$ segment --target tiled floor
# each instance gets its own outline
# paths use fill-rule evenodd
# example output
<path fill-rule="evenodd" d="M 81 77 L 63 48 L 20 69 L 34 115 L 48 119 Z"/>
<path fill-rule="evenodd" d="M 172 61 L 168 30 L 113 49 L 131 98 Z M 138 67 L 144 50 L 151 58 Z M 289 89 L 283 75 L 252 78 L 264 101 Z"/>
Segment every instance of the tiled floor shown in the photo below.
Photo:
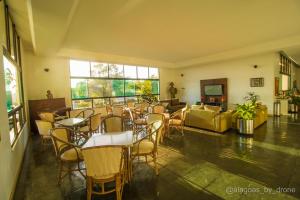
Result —
<path fill-rule="evenodd" d="M 179 199 L 264 199 L 300 199 L 300 120 L 295 116 L 276 118 L 269 118 L 268 122 L 257 129 L 253 138 L 243 137 L 232 131 L 221 134 L 186 127 L 184 136 L 174 133 L 169 137 L 159 149 L 159 157 L 160 175 L 156 176 L 151 168 L 143 164 L 135 167 L 133 182 L 125 187 L 122 199 L 168 199 L 172 200 Z M 85 192 L 85 181 L 79 176 L 72 176 L 71 181 L 66 177 L 61 187 L 57 186 L 57 166 L 54 156 L 54 152 L 51 146 L 42 149 L 36 136 L 29 143 L 23 168 L 14 199 L 44 199 L 86 199 Z M 114 199 L 113 195 L 105 197 L 98 197 L 94 199 Z"/>

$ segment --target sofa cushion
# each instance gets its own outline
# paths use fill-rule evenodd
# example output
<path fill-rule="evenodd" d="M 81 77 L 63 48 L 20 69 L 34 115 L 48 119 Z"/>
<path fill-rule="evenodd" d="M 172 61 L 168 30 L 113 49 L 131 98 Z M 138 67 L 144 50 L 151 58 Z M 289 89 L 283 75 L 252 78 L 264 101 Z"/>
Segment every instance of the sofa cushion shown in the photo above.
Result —
<path fill-rule="evenodd" d="M 221 107 L 217 106 L 204 105 L 204 110 L 207 111 L 216 111 L 214 112 L 220 113 L 221 109 Z"/>
<path fill-rule="evenodd" d="M 203 103 L 200 105 L 191 105 L 191 109 L 196 110 L 203 110 L 204 108 L 204 104 Z"/>

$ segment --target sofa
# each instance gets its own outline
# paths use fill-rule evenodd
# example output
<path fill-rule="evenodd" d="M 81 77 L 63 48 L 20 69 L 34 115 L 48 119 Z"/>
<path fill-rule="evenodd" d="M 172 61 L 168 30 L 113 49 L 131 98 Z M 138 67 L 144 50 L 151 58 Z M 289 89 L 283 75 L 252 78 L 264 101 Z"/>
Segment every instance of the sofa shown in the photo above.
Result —
<path fill-rule="evenodd" d="M 232 124 L 232 113 L 231 111 L 221 112 L 221 107 L 217 106 L 199 105 L 192 105 L 188 110 L 186 114 L 185 125 L 202 129 L 210 130 L 221 133 L 226 131 L 231 128 Z"/>
<path fill-rule="evenodd" d="M 253 120 L 254 129 L 261 125 L 265 122 L 267 121 L 268 115 L 268 110 L 266 105 L 264 105 L 258 104 L 256 109 L 254 121 Z M 237 112 L 232 115 L 232 128 L 237 129 L 239 128 Z"/>

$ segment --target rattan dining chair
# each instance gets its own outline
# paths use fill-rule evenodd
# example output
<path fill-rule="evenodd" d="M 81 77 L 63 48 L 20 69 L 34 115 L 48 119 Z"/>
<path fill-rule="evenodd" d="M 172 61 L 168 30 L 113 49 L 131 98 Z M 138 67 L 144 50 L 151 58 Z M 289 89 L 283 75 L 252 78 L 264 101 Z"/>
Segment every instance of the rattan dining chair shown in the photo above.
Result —
<path fill-rule="evenodd" d="M 116 192 L 116 200 L 122 200 L 122 194 L 125 176 L 124 178 L 124 155 L 122 147 L 118 146 L 105 146 L 107 147 L 101 146 L 103 147 L 95 147 L 83 149 L 82 152 L 86 168 L 87 178 L 86 176 L 87 192 L 87 199 L 91 200 L 93 194 L 100 195 L 104 195 L 110 193 Z M 108 183 L 114 183 L 114 187 L 109 189 Z"/>
<path fill-rule="evenodd" d="M 112 109 L 112 115 L 117 116 L 123 117 L 124 115 L 124 107 L 122 106 L 113 106 Z"/>
<path fill-rule="evenodd" d="M 92 115 L 94 114 L 94 110 L 89 108 L 87 109 L 77 109 L 69 111 L 69 118 L 79 118 L 77 117 L 84 118 L 88 118 Z"/>
<path fill-rule="evenodd" d="M 153 105 L 152 112 L 155 113 L 164 113 L 165 111 L 165 107 L 162 105 L 155 105 L 154 107 Z"/>
<path fill-rule="evenodd" d="M 97 107 L 93 108 L 94 112 L 94 114 L 96 114 L 100 113 L 102 117 L 103 116 L 107 116 L 108 114 L 107 107 L 105 106 L 103 107 Z"/>
<path fill-rule="evenodd" d="M 103 119 L 103 123 L 102 124 L 104 127 L 104 132 L 107 133 L 118 132 L 122 132 L 124 129 L 123 124 L 124 126 L 123 122 L 123 118 L 119 116 L 118 116 L 110 115 L 112 116 L 107 116 L 107 117 Z"/>
<path fill-rule="evenodd" d="M 128 109 L 129 116 L 130 118 L 130 122 L 132 129 L 134 132 L 138 130 L 138 129 L 142 129 L 143 127 L 147 125 L 147 122 L 145 117 L 140 117 L 140 115 L 136 113 L 135 109 Z"/>
<path fill-rule="evenodd" d="M 50 131 L 53 127 L 53 124 L 51 122 L 40 120 L 35 120 L 35 122 L 37 126 L 40 137 L 41 135 L 41 140 L 42 144 L 46 144 L 49 140 L 51 143 L 51 138 Z"/>
<path fill-rule="evenodd" d="M 147 164 L 149 164 L 148 160 L 148 156 L 151 156 L 154 163 L 154 167 L 156 175 L 160 174 L 158 169 L 157 162 L 157 153 L 158 142 L 160 139 L 161 133 L 163 126 L 163 121 L 159 120 L 158 120 L 146 126 L 146 128 L 147 134 L 139 139 L 138 133 L 139 132 L 135 133 L 135 137 L 138 139 L 134 144 L 131 150 L 131 156 L 130 154 L 131 159 L 130 164 L 131 165 L 130 170 L 132 170 L 132 164 L 135 159 L 138 158 L 138 162 L 140 161 L 140 157 L 144 157 Z"/>
<path fill-rule="evenodd" d="M 101 122 L 101 114 L 99 113 L 97 114 L 95 114 L 91 116 L 87 119 L 87 125 L 80 128 L 79 130 L 80 132 L 90 136 L 91 135 L 95 133 L 99 133 L 100 132 Z"/>
<path fill-rule="evenodd" d="M 71 138 L 70 134 L 72 130 L 71 130 L 67 128 L 53 128 L 55 129 L 51 129 L 50 133 L 53 143 L 57 159 L 59 162 L 59 167 L 58 184 L 60 184 L 65 176 L 67 175 L 71 175 L 72 172 L 77 171 L 85 177 L 85 176 L 82 171 L 82 170 L 86 170 L 80 166 L 81 162 L 83 161 L 83 157 L 81 151 L 81 146 L 79 146 L 71 142 Z M 75 163 L 76 167 L 72 169 L 72 167 Z M 83 137 L 85 137 L 84 134 Z"/>
<path fill-rule="evenodd" d="M 169 128 L 168 132 L 170 132 L 170 129 L 173 128 L 174 128 L 181 132 L 182 136 L 184 134 L 183 130 L 184 126 L 184 122 L 186 117 L 186 111 L 187 107 L 185 107 L 171 114 L 170 116 L 168 128 Z"/>

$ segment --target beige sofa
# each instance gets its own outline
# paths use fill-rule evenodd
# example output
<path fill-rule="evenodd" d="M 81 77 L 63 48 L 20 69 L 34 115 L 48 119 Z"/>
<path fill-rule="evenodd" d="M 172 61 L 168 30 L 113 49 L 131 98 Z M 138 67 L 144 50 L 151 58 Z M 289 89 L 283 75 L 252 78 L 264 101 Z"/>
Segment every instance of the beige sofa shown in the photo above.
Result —
<path fill-rule="evenodd" d="M 187 112 L 185 121 L 185 125 L 188 126 L 204 129 L 210 130 L 218 132 L 224 132 L 231 128 L 232 124 L 232 113 L 229 111 L 220 113 L 221 108 L 216 106 L 214 106 L 192 105 L 192 106 Z"/>
<path fill-rule="evenodd" d="M 268 110 L 266 105 L 258 105 L 256 109 L 256 115 L 254 119 L 254 129 L 261 125 L 265 122 L 267 121 L 268 115 Z M 238 127 L 237 119 L 237 115 L 235 112 L 232 116 L 232 128 L 237 129 Z"/>

